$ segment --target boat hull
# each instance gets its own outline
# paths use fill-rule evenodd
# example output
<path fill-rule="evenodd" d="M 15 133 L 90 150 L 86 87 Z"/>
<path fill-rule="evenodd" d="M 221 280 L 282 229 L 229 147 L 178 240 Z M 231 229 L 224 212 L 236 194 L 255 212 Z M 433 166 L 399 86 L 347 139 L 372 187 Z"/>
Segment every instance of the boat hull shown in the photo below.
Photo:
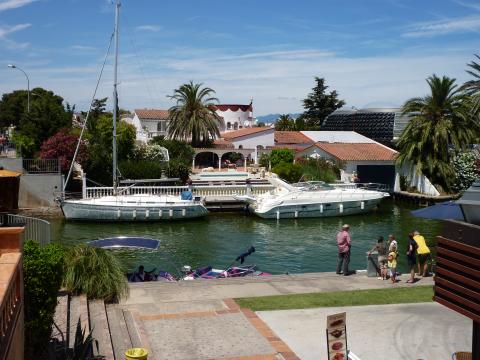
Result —
<path fill-rule="evenodd" d="M 144 222 L 167 221 L 197 218 L 203 217 L 207 215 L 208 211 L 203 204 L 199 203 L 185 205 L 181 204 L 176 205 L 142 206 L 134 206 L 104 205 L 79 203 L 72 201 L 64 201 L 61 206 L 66 220 L 89 221 L 129 222 Z"/>
<path fill-rule="evenodd" d="M 249 206 L 249 210 L 259 217 L 268 219 L 293 218 L 308 218 L 333 217 L 353 215 L 366 213 L 371 211 L 379 204 L 382 199 L 371 199 L 373 200 L 353 201 L 337 202 L 323 203 L 325 204 L 317 203 L 291 204 L 282 204 L 271 208 L 266 211 L 260 211 L 253 206 Z"/>

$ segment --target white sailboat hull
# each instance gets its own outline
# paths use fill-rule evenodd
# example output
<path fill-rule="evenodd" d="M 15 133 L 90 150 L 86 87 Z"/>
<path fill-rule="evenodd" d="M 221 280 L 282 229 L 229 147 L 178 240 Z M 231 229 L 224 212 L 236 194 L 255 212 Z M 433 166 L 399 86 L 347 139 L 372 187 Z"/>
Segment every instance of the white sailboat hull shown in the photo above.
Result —
<path fill-rule="evenodd" d="M 64 200 L 61 205 L 66 220 L 93 221 L 126 222 L 141 222 L 166 221 L 197 218 L 205 216 L 209 213 L 201 201 L 183 200 L 173 196 L 148 196 L 127 195 L 123 196 L 108 196 L 94 199 L 72 200 Z"/>

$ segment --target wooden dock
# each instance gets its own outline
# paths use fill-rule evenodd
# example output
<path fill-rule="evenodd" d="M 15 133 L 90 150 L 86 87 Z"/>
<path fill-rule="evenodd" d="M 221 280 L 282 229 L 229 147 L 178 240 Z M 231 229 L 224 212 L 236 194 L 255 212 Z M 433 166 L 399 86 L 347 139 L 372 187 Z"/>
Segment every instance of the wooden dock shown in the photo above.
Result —
<path fill-rule="evenodd" d="M 422 206 L 429 206 L 434 204 L 451 200 L 455 200 L 459 198 L 459 194 L 452 195 L 434 196 L 416 193 L 412 193 L 404 191 L 398 191 L 393 193 L 393 199 L 396 201 L 402 201 L 416 204 Z"/>

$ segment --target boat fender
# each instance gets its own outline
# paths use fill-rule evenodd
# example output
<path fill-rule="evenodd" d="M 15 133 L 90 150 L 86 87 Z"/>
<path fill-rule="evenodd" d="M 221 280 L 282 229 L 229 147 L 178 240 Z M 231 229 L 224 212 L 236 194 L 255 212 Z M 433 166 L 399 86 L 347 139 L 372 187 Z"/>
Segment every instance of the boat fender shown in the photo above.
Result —
<path fill-rule="evenodd" d="M 186 215 L 186 209 L 182 209 L 182 216 L 185 217 Z"/>
<path fill-rule="evenodd" d="M 363 200 L 361 203 L 361 209 L 363 210 L 365 208 L 365 204 Z"/>
<path fill-rule="evenodd" d="M 320 213 L 324 213 L 322 212 L 324 211 L 323 204 L 320 204 Z"/>
<path fill-rule="evenodd" d="M 121 216 L 121 210 L 117 210 L 117 218 L 120 218 Z"/>
<path fill-rule="evenodd" d="M 133 211 L 133 219 L 135 219 L 137 215 L 137 212 L 135 208 Z"/>
<path fill-rule="evenodd" d="M 173 209 L 170 209 L 169 212 L 169 217 L 172 218 L 173 216 Z"/>
<path fill-rule="evenodd" d="M 163 217 L 163 213 L 161 208 L 159 211 L 159 218 L 162 218 Z"/>
<path fill-rule="evenodd" d="M 343 204 L 339 204 L 339 212 L 342 213 L 343 213 L 344 208 Z"/>
<path fill-rule="evenodd" d="M 148 220 L 149 216 L 149 211 L 148 208 L 145 212 L 145 218 L 147 218 Z"/>

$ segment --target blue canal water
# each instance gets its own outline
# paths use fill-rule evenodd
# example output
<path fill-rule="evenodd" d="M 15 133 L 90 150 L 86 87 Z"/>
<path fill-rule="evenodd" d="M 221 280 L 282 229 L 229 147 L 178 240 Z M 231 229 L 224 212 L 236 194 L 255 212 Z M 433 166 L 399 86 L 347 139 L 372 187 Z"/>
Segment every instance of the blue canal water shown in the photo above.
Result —
<path fill-rule="evenodd" d="M 390 234 L 395 234 L 399 243 L 399 271 L 406 271 L 406 253 L 407 233 L 418 229 L 425 237 L 429 245 L 433 247 L 435 236 L 441 232 L 441 222 L 416 218 L 409 214 L 415 208 L 396 203 L 391 200 L 384 200 L 378 209 L 370 214 L 337 218 L 297 219 L 266 220 L 242 213 L 212 213 L 204 219 L 166 223 L 96 223 L 66 222 L 62 219 L 51 220 L 54 231 L 54 240 L 67 245 L 84 243 L 90 240 L 115 236 L 144 236 L 161 240 L 160 250 L 152 252 L 140 251 L 115 251 L 126 270 L 131 270 L 143 263 L 147 270 L 154 267 L 174 272 L 182 266 L 188 264 L 194 268 L 208 265 L 223 268 L 231 264 L 237 256 L 253 245 L 257 251 L 245 261 L 256 264 L 263 270 L 274 274 L 312 272 L 335 271 L 337 250 L 335 237 L 344 222 L 350 224 L 352 240 L 351 269 L 365 269 L 367 265 L 366 253 L 376 242 L 377 236 L 382 235 L 386 238 Z"/>

